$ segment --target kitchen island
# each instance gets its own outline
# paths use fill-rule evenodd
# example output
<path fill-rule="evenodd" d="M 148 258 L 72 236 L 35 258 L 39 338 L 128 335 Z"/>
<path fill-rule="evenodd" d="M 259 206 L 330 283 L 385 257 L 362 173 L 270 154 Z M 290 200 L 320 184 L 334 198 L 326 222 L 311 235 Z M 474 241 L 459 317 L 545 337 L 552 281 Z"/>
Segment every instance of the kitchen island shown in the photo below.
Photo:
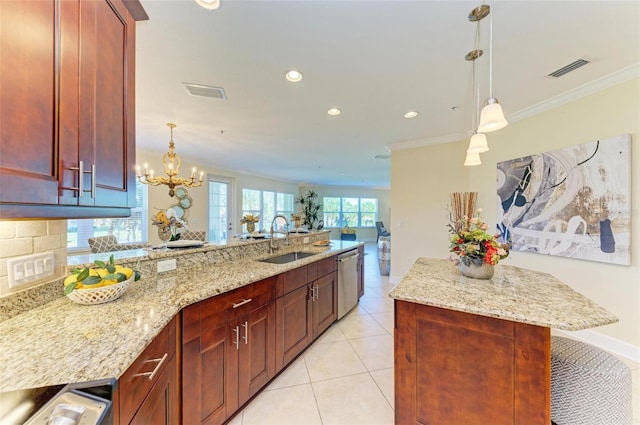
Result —
<path fill-rule="evenodd" d="M 619 319 L 549 274 L 500 264 L 492 280 L 480 280 L 463 277 L 449 260 L 419 258 L 406 275 L 390 294 L 395 300 L 395 401 L 396 423 L 446 424 L 477 423 L 506 424 L 550 424 L 550 328 L 573 331 L 615 323 Z"/>

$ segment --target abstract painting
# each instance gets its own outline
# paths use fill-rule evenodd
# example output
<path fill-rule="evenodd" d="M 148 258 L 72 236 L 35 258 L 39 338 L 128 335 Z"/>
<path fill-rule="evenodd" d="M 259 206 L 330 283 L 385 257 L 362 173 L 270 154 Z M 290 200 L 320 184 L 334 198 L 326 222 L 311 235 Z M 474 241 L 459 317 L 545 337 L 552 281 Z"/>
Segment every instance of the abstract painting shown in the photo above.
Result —
<path fill-rule="evenodd" d="M 497 163 L 497 225 L 503 239 L 510 242 L 513 250 L 625 265 L 630 265 L 631 203 L 631 135 L 624 135 Z"/>

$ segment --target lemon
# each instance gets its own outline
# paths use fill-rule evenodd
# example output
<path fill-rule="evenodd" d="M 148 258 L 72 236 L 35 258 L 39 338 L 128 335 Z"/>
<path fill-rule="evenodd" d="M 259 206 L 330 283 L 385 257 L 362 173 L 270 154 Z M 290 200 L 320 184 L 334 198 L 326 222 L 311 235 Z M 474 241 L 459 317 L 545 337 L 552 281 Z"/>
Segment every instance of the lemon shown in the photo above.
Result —
<path fill-rule="evenodd" d="M 110 274 L 108 270 L 105 268 L 100 268 L 95 271 L 97 272 L 99 276 L 104 278 L 106 275 Z"/>
<path fill-rule="evenodd" d="M 133 269 L 125 267 L 118 265 L 116 265 L 115 268 L 116 268 L 116 272 L 121 273 L 125 275 L 127 280 L 130 279 L 134 272 Z"/>
<path fill-rule="evenodd" d="M 77 274 L 73 274 L 65 278 L 63 285 L 63 286 L 67 286 L 69 284 L 77 281 Z"/>

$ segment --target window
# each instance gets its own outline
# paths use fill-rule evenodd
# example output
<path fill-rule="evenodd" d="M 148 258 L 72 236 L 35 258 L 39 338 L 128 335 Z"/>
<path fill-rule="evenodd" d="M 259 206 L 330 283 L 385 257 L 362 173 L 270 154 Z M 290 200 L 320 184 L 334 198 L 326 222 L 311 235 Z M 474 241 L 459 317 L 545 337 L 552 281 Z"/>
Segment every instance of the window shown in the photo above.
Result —
<path fill-rule="evenodd" d="M 323 197 L 323 203 L 324 223 L 325 227 L 334 228 L 349 226 L 350 227 L 375 227 L 375 223 L 377 219 L 378 207 L 378 200 L 374 198 L 328 197 Z"/>
<path fill-rule="evenodd" d="M 243 208 L 242 215 L 252 214 L 260 216 L 260 222 L 255 226 L 258 229 L 270 230 L 271 223 L 274 217 L 279 214 L 285 216 L 289 221 L 291 215 L 294 211 L 294 198 L 293 194 L 249 189 L 243 189 Z"/>
<path fill-rule="evenodd" d="M 88 238 L 100 236 L 115 235 L 119 243 L 136 242 L 140 243 L 148 241 L 147 185 L 136 183 L 136 207 L 131 209 L 131 216 L 124 218 L 75 219 L 68 219 L 67 240 L 67 247 L 69 251 L 80 251 L 89 249 Z"/>

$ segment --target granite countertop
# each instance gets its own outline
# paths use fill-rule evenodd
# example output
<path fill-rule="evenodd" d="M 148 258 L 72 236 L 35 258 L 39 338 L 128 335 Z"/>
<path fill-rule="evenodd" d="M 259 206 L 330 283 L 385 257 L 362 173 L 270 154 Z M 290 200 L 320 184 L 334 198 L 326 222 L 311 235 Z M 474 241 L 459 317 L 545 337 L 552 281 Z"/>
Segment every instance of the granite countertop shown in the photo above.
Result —
<path fill-rule="evenodd" d="M 388 295 L 394 299 L 524 323 L 565 330 L 575 331 L 614 323 L 618 321 L 617 317 L 549 274 L 501 264 L 496 267 L 494 277 L 490 280 L 473 279 L 462 276 L 450 260 L 419 258 L 399 284 Z"/>
<path fill-rule="evenodd" d="M 309 244 L 280 250 L 275 255 L 291 251 L 309 251 L 318 254 L 293 262 L 279 265 L 259 262 L 257 258 L 248 258 L 215 265 L 197 264 L 174 271 L 159 274 L 154 278 L 144 278 L 131 284 L 126 293 L 119 299 L 108 303 L 91 306 L 78 305 L 63 297 L 0 323 L 0 338 L 2 345 L 0 352 L 0 392 L 43 386 L 89 381 L 105 378 L 119 378 L 153 339 L 182 308 L 199 301 L 357 247 L 363 243 L 346 241 L 333 241 L 329 247 L 315 247 Z"/>

